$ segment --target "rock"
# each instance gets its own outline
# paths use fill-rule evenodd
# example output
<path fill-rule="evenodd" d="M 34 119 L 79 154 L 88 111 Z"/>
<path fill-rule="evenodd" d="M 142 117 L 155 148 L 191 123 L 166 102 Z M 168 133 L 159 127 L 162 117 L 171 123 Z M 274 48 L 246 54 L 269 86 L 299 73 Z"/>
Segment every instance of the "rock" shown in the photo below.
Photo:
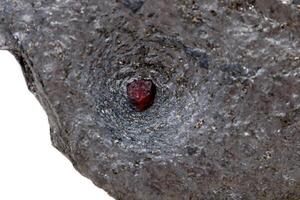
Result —
<path fill-rule="evenodd" d="M 16 1 L 2 0 L 0 4 L 0 48 L 8 50 L 15 55 L 22 67 L 30 91 L 34 93 L 48 114 L 53 145 L 70 159 L 76 169 L 116 199 L 135 200 L 266 199 L 278 199 L 287 200 L 300 199 L 300 16 L 296 4 L 273 0 L 225 0 L 189 0 L 131 1 L 91 0 L 87 1 L 21 0 Z M 128 83 L 140 77 L 150 80 L 156 85 L 156 96 L 153 105 L 143 112 L 133 110 L 127 100 L 126 89 Z"/>

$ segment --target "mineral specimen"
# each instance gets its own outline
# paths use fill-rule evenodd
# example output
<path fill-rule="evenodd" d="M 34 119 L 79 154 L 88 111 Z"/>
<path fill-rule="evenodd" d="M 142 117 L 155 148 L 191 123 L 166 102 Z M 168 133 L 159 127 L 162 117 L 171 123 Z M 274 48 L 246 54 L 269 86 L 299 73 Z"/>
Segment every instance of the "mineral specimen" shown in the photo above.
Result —
<path fill-rule="evenodd" d="M 0 49 L 6 49 L 15 55 L 21 65 L 30 91 L 34 93 L 48 114 L 53 145 L 70 159 L 76 169 L 116 199 L 127 200 L 206 200 L 231 199 L 268 200 L 279 199 L 283 200 L 300 199 L 300 13 L 298 1 L 259 0 L 90 0 L 0 0 Z M 128 104 L 127 85 L 141 77 L 156 84 L 156 95 L 153 105 L 143 112 L 137 112 Z"/>
<path fill-rule="evenodd" d="M 127 88 L 127 93 L 129 100 L 129 101 L 134 107 L 137 111 L 144 111 L 153 104 L 156 92 L 156 87 L 152 81 L 150 80 L 135 80 L 130 83 L 128 83 Z"/>

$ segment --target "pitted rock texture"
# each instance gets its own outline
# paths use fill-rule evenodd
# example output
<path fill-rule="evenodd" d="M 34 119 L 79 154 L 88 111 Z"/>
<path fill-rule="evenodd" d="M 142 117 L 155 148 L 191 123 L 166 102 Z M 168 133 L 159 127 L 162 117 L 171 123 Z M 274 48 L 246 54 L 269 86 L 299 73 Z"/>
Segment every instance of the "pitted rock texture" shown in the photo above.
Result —
<path fill-rule="evenodd" d="M 257 200 L 272 199 L 290 200 L 300 199 L 300 13 L 297 1 L 257 0 L 161 0 L 157 1 L 143 0 L 17 0 L 0 0 L 0 48 L 11 51 L 20 62 L 29 88 L 39 100 L 49 116 L 52 144 L 70 159 L 76 169 L 116 199 L 125 200 L 197 200 L 208 199 Z M 127 103 L 126 87 L 129 82 L 140 78 L 152 80 L 157 88 L 154 104 L 144 112 L 137 112 Z"/>

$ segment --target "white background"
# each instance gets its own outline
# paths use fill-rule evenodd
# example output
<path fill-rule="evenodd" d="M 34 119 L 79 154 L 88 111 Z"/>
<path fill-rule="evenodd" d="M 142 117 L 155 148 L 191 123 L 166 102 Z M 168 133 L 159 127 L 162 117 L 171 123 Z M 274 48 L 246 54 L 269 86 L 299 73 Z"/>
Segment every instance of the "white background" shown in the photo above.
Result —
<path fill-rule="evenodd" d="M 0 51 L 0 200 L 67 200 L 71 199 L 78 200 L 114 200 L 103 191 L 99 189 L 95 186 L 87 179 L 83 177 L 76 171 L 68 160 L 51 145 L 47 116 L 41 106 L 32 94 L 28 90 L 22 73 L 21 68 L 13 56 L 6 51 Z"/>

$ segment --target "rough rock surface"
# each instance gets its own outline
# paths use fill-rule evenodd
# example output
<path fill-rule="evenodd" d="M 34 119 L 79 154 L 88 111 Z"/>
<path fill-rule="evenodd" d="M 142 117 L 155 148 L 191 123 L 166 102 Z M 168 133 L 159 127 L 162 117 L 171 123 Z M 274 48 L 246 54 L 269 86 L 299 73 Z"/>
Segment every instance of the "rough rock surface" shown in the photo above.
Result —
<path fill-rule="evenodd" d="M 259 200 L 270 199 L 293 200 L 300 199 L 300 12 L 296 5 L 298 1 L 275 0 L 80 0 L 0 0 L 0 48 L 11 51 L 20 62 L 30 90 L 35 94 L 48 114 L 53 145 L 70 159 L 77 170 L 115 198 L 122 200 L 175 200 L 228 199 Z M 156 98 L 153 106 L 144 112 L 137 112 L 129 106 L 126 96 L 126 84 L 137 77 L 151 79 L 157 86 Z"/>

